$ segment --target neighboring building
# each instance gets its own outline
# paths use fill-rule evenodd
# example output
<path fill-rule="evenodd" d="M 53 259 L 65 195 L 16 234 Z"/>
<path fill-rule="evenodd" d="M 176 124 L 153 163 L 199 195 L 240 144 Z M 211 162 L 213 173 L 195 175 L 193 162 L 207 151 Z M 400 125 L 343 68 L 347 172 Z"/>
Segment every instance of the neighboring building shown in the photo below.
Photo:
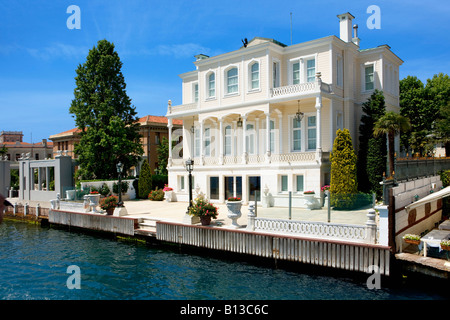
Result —
<path fill-rule="evenodd" d="M 144 151 L 143 158 L 147 160 L 153 172 L 158 167 L 157 148 L 162 138 L 164 137 L 168 138 L 168 121 L 166 117 L 162 116 L 154 116 L 148 115 L 139 119 L 138 122 L 140 126 L 139 132 L 141 136 L 141 140 Z M 55 156 L 59 153 L 70 155 L 73 159 L 77 159 L 74 151 L 74 145 L 80 141 L 80 130 L 76 128 L 64 132 L 50 136 L 49 139 L 53 141 L 53 153 Z M 174 121 L 174 128 L 181 128 L 183 124 L 181 120 Z"/>
<path fill-rule="evenodd" d="M 23 131 L 0 131 L 0 148 L 7 147 L 6 156 L 10 161 L 18 161 L 22 156 L 28 157 L 31 159 L 38 160 L 50 158 L 52 157 L 53 143 L 49 142 L 45 139 L 38 143 L 28 143 L 23 141 Z"/>
<path fill-rule="evenodd" d="M 241 197 L 245 203 L 254 199 L 255 191 L 263 195 L 262 200 L 276 206 L 287 206 L 289 191 L 293 193 L 293 206 L 304 206 L 303 192 L 312 190 L 319 196 L 322 186 L 330 183 L 330 156 L 337 129 L 348 128 L 356 148 L 358 141 L 358 129 L 362 112 L 362 105 L 375 89 L 383 90 L 388 110 L 399 111 L 399 66 L 403 63 L 386 44 L 370 49 L 360 49 L 356 26 L 352 26 L 353 15 L 346 13 L 338 16 L 340 27 L 340 37 L 330 36 L 290 46 L 285 45 L 275 40 L 256 37 L 238 50 L 212 57 L 197 55 L 194 63 L 196 70 L 179 75 L 182 79 L 182 105 L 174 106 L 169 102 L 167 115 L 170 127 L 175 119 L 183 119 L 183 158 L 172 152 L 169 156 L 169 184 L 176 192 L 178 200 L 188 200 L 188 176 L 183 163 L 191 157 L 194 161 L 194 189 L 205 194 L 212 201 L 223 202 L 230 196 Z"/>

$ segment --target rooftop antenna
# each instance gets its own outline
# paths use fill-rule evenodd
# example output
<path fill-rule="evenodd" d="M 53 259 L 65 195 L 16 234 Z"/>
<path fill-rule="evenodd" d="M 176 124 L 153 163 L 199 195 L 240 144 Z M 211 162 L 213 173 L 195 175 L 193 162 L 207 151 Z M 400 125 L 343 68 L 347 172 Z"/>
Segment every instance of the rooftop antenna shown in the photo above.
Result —
<path fill-rule="evenodd" d="M 292 12 L 290 12 L 290 34 L 291 46 L 292 44 Z"/>

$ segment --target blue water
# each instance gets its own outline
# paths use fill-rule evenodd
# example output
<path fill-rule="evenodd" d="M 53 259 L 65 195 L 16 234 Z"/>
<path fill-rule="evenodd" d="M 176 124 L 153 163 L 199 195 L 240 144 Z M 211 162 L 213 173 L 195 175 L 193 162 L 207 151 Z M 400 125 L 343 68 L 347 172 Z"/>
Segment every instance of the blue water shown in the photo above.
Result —
<path fill-rule="evenodd" d="M 180 252 L 159 246 L 120 241 L 98 236 L 18 222 L 5 221 L 0 226 L 0 299 L 15 300 L 66 300 L 71 299 L 94 300 L 112 299 L 129 300 L 154 299 L 237 300 L 269 300 L 362 299 L 376 300 L 399 299 L 449 299 L 430 288 L 413 289 L 414 286 L 398 285 L 379 289 L 368 290 L 364 279 L 356 280 L 348 277 L 300 272 L 286 268 L 276 268 L 251 262 L 239 261 Z M 80 289 L 68 289 L 67 280 L 72 274 L 67 272 L 67 268 L 73 264 L 80 268 Z"/>

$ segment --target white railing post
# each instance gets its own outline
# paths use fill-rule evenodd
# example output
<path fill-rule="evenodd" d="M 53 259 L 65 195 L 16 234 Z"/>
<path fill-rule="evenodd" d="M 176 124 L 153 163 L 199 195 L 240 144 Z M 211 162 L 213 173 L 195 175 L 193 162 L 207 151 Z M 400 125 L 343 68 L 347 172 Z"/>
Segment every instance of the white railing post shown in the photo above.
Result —
<path fill-rule="evenodd" d="M 376 243 L 376 237 L 377 225 L 375 219 L 375 210 L 373 209 L 369 209 L 367 215 L 368 219 L 366 223 L 366 239 L 365 239 L 367 243 Z"/>
<path fill-rule="evenodd" d="M 247 226 L 247 230 L 252 231 L 256 230 L 255 229 L 255 216 L 256 218 L 255 211 L 255 205 L 252 201 L 249 205 L 249 210 L 247 218 L 248 221 Z"/>

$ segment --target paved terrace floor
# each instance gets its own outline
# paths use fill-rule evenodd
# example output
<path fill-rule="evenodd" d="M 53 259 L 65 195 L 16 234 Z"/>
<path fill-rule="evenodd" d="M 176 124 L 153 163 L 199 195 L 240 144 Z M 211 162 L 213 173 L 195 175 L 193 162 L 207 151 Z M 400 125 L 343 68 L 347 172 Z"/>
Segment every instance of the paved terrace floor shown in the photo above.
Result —
<path fill-rule="evenodd" d="M 173 222 L 183 222 L 188 204 L 187 202 L 172 202 L 144 200 L 131 200 L 123 202 L 129 217 L 144 218 L 154 219 Z M 348 224 L 365 225 L 367 220 L 367 210 L 370 208 L 364 208 L 359 210 L 347 211 L 331 210 L 330 218 L 330 223 Z M 306 221 L 327 222 L 328 216 L 328 210 L 325 208 L 312 210 L 301 208 L 292 208 L 291 215 L 291 220 L 300 221 Z M 258 205 L 257 212 L 257 217 L 285 219 L 289 220 L 289 208 L 277 207 L 264 208 Z M 227 217 L 227 211 L 226 204 L 215 204 L 218 208 L 218 218 L 211 223 L 225 227 L 231 225 L 232 220 Z M 31 206 L 36 206 L 38 202 L 41 207 L 49 208 L 51 203 L 43 201 L 21 201 L 17 198 L 9 198 L 10 203 L 27 203 Z M 241 210 L 242 216 L 237 221 L 239 225 L 247 226 L 248 205 L 243 205 Z"/>
<path fill-rule="evenodd" d="M 127 209 L 129 216 L 133 216 L 145 218 L 152 218 L 167 221 L 182 222 L 185 216 L 188 204 L 187 202 L 173 202 L 142 200 L 132 200 L 123 202 Z M 343 211 L 331 210 L 331 223 L 354 224 L 365 225 L 367 218 L 367 209 L 362 210 L 348 211 Z M 326 208 L 314 210 L 310 210 L 301 208 L 292 208 L 291 215 L 291 220 L 302 221 L 314 221 L 327 222 L 328 212 Z M 262 206 L 258 206 L 257 211 L 257 217 L 285 219 L 289 219 L 289 209 L 278 207 L 263 208 Z M 227 217 L 227 211 L 226 204 L 215 204 L 218 208 L 218 218 L 212 222 L 226 226 L 231 225 L 232 220 Z M 242 216 L 237 221 L 239 225 L 247 226 L 247 217 L 249 210 L 247 205 L 243 205 L 241 210 Z"/>

